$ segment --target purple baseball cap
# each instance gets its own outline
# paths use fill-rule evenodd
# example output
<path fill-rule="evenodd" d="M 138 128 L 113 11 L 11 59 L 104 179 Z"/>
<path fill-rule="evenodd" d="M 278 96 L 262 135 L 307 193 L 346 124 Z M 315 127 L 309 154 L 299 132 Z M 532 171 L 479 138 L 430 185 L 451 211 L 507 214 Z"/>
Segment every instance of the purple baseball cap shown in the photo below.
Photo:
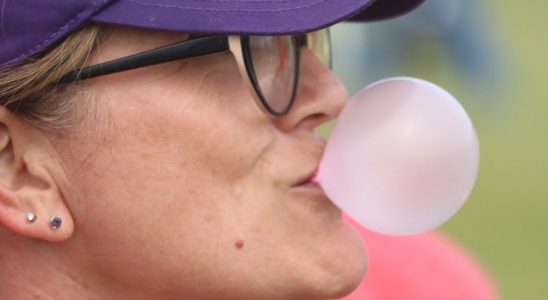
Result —
<path fill-rule="evenodd" d="M 401 15 L 418 6 L 424 0 L 3 0 L 0 12 L 0 65 L 5 66 L 15 65 L 55 44 L 72 32 L 90 22 L 138 27 L 142 28 L 197 33 L 226 34 L 292 34 L 312 31 L 344 20 L 361 21 L 379 20 Z"/>

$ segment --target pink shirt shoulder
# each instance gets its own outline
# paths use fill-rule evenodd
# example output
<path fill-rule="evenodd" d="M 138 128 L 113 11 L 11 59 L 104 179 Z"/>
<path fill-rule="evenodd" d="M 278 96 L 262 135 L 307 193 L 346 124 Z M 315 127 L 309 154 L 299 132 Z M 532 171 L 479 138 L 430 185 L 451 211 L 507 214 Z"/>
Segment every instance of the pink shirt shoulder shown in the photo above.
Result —
<path fill-rule="evenodd" d="M 351 294 L 340 300 L 464 300 L 492 300 L 499 299 L 494 282 L 478 262 L 460 246 L 439 232 L 433 232 L 407 237 L 392 237 L 380 235 L 363 229 L 354 224 L 357 227 L 367 246 L 369 259 L 369 267 L 367 275 L 360 286 Z"/>

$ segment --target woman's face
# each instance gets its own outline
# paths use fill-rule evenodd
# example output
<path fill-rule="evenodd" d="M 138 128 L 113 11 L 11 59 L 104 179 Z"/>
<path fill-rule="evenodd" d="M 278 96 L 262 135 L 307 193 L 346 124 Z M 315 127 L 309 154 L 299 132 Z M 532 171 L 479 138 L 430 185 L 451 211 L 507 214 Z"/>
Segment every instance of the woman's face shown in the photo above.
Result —
<path fill-rule="evenodd" d="M 346 98 L 344 89 L 331 72 L 318 61 L 308 49 L 303 49 L 303 56 L 300 87 L 294 107 L 288 115 L 275 119 L 266 115 L 258 108 L 240 75 L 234 59 L 229 53 L 210 55 L 120 73 L 83 82 L 96 98 L 98 122 L 84 127 L 69 138 L 57 140 L 54 145 L 62 157 L 67 175 L 67 203 L 76 223 L 74 237 L 66 242 L 71 254 L 67 259 L 77 262 L 86 276 L 85 285 L 99 294 L 128 289 L 137 295 L 183 297 L 187 299 L 218 298 L 229 299 L 266 299 L 329 298 L 348 292 L 358 284 L 365 272 L 366 258 L 360 237 L 341 220 L 341 213 L 315 184 L 301 184 L 317 169 L 325 143 L 314 134 L 314 128 L 337 115 Z M 90 65 L 165 45 L 183 39 L 180 34 L 117 29 L 92 56 Z"/>

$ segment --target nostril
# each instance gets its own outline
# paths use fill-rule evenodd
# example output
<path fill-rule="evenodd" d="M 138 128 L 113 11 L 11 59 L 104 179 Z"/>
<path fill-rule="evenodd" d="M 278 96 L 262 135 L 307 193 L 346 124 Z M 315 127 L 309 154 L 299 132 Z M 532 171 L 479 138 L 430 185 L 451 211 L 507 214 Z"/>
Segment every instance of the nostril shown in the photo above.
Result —
<path fill-rule="evenodd" d="M 298 125 L 301 127 L 309 128 L 313 129 L 330 120 L 327 114 L 323 113 L 314 113 L 309 115 L 300 122 L 302 123 Z"/>
<path fill-rule="evenodd" d="M 310 119 L 313 120 L 321 120 L 327 117 L 326 116 L 324 113 L 315 113 L 307 117 Z"/>

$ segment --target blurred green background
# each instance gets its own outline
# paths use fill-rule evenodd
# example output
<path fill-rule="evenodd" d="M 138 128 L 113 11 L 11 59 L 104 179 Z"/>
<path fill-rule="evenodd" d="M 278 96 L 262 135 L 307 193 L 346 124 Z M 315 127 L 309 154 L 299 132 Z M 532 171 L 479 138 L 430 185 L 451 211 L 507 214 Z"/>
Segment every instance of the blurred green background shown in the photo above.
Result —
<path fill-rule="evenodd" d="M 445 87 L 459 99 L 471 116 L 479 135 L 481 150 L 480 174 L 475 188 L 467 204 L 443 229 L 467 248 L 482 262 L 493 276 L 503 300 L 548 299 L 548 137 L 545 133 L 548 129 L 548 1 L 532 0 L 525 2 L 506 0 L 426 0 L 439 3 L 424 10 L 394 21 L 363 25 L 348 24 L 338 25 L 332 31 L 335 56 L 335 69 L 353 95 L 361 86 L 383 77 L 405 75 L 423 78 Z M 422 23 L 425 15 L 432 17 L 430 21 Z M 415 32 L 409 30 L 414 26 Z"/>

